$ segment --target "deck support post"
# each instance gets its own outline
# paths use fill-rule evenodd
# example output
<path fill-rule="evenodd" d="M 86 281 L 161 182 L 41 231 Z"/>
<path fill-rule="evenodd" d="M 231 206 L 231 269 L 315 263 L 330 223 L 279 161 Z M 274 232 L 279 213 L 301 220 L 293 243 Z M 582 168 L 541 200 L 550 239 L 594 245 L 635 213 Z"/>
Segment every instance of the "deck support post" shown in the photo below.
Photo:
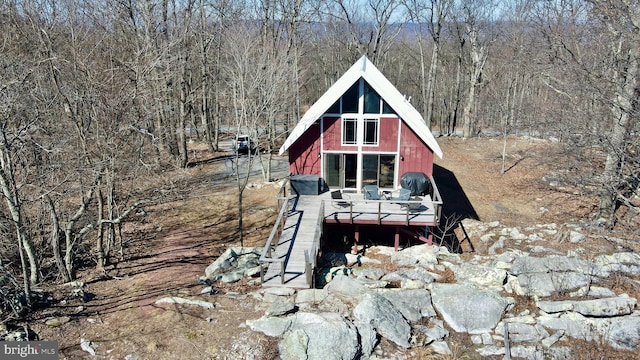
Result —
<path fill-rule="evenodd" d="M 399 247 L 400 234 L 399 233 L 399 227 L 396 226 L 395 229 L 394 246 L 395 251 L 398 251 Z"/>
<path fill-rule="evenodd" d="M 358 252 L 359 233 L 359 226 L 356 225 L 355 227 L 354 240 L 354 244 L 352 250 L 352 254 L 357 254 Z"/>

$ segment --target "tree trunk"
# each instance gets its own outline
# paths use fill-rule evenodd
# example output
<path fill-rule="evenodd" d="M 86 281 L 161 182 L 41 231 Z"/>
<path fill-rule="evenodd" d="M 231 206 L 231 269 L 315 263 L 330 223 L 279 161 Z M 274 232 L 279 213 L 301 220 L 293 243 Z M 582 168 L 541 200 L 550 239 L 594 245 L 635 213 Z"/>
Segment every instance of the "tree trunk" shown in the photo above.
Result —
<path fill-rule="evenodd" d="M 96 245 L 96 253 L 97 259 L 96 270 L 103 270 L 105 265 L 104 242 L 104 231 L 105 233 L 104 224 L 104 201 L 103 194 L 101 189 L 99 189 L 97 198 L 98 202 L 98 231 Z"/>
<path fill-rule="evenodd" d="M 607 151 L 607 156 L 603 173 L 600 197 L 600 202 L 598 216 L 607 220 L 610 226 L 613 224 L 615 210 L 617 205 L 618 190 L 617 186 L 620 182 L 622 175 L 621 170 L 623 156 L 624 158 L 626 137 L 629 131 L 630 115 L 633 111 L 633 103 L 635 94 L 639 90 L 638 85 L 639 76 L 640 48 L 640 44 L 631 44 L 631 48 L 626 56 L 627 62 L 624 73 L 615 72 L 613 80 L 618 86 L 611 107 L 613 127 Z"/>
<path fill-rule="evenodd" d="M 244 245 L 244 241 L 243 220 L 243 188 L 240 188 L 238 194 L 238 230 L 239 234 L 240 246 L 243 247 Z"/>
<path fill-rule="evenodd" d="M 31 239 L 24 226 L 22 219 L 22 211 L 20 195 L 18 193 L 18 187 L 15 181 L 14 174 L 13 160 L 9 151 L 4 145 L 7 139 L 3 139 L 3 146 L 0 146 L 0 176 L 0 186 L 10 212 L 15 229 L 21 257 L 25 252 L 29 262 L 29 283 L 34 286 L 39 280 L 39 264 L 37 260 L 37 256 Z M 26 284 L 25 291 L 29 294 L 31 289 Z M 23 269 L 26 278 L 27 269 L 25 268 L 26 264 L 24 264 Z"/>
<path fill-rule="evenodd" d="M 434 37 L 434 42 L 432 51 L 431 62 L 429 69 L 427 81 L 427 102 L 426 107 L 427 111 L 425 120 L 427 127 L 431 127 L 434 105 L 434 99 L 436 80 L 439 57 L 439 38 L 437 41 Z"/>
<path fill-rule="evenodd" d="M 188 115 L 187 106 L 187 97 L 186 80 L 183 79 L 183 83 L 180 90 L 180 103 L 179 126 L 179 143 L 180 147 L 179 154 L 179 166 L 182 168 L 186 168 L 188 164 L 188 158 L 186 128 L 186 120 Z"/>
<path fill-rule="evenodd" d="M 46 196 L 47 201 L 50 208 L 50 215 L 52 224 L 51 235 L 51 241 L 52 251 L 54 256 L 54 260 L 59 273 L 63 278 L 65 282 L 71 281 L 66 270 L 62 256 L 60 246 L 60 229 L 59 220 L 53 202 L 49 196 Z"/>

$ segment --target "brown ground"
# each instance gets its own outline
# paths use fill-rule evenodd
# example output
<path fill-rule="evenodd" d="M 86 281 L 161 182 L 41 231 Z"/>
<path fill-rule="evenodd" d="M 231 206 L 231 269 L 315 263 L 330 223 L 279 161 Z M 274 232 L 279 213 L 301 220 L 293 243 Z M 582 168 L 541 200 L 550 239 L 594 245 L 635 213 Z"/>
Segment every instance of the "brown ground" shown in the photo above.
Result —
<path fill-rule="evenodd" d="M 262 358 L 275 358 L 278 342 L 244 327 L 245 320 L 259 318 L 263 313 L 255 299 L 246 293 L 256 289 L 240 284 L 218 287 L 217 295 L 200 295 L 203 286 L 197 283 L 205 268 L 230 245 L 239 245 L 237 229 L 237 191 L 232 178 L 225 187 L 213 188 L 207 176 L 214 174 L 220 165 L 209 163 L 168 175 L 176 188 L 164 195 L 164 200 L 145 207 L 146 215 L 133 217 L 126 230 L 127 245 L 124 260 L 106 268 L 106 275 L 89 270 L 82 271 L 79 280 L 85 282 L 84 290 L 96 296 L 85 303 L 68 295 L 72 288 L 68 285 L 60 285 L 53 290 L 54 305 L 37 313 L 30 326 L 42 339 L 60 341 L 62 358 L 74 359 L 91 357 L 80 349 L 80 338 L 92 340 L 100 359 L 122 359 L 129 354 L 135 354 L 138 359 L 248 359 L 255 349 L 262 349 Z M 550 171 L 546 160 L 551 144 L 544 142 L 510 141 L 507 151 L 507 172 L 501 176 L 502 141 L 489 139 L 439 139 L 445 155 L 437 164 L 453 173 L 480 219 L 486 222 L 497 221 L 510 226 L 526 226 L 543 223 L 561 223 L 590 218 L 597 204 L 596 199 L 550 188 L 540 179 Z M 247 189 L 245 193 L 245 245 L 263 246 L 276 216 L 275 199 L 277 191 L 273 185 Z M 167 296 L 177 296 L 214 302 L 217 308 L 211 310 L 188 305 L 154 305 L 155 300 Z M 51 316 L 70 320 L 59 327 L 50 328 L 43 324 Z M 484 250 L 475 238 L 477 254 Z M 202 159 L 212 155 L 199 153 Z"/>

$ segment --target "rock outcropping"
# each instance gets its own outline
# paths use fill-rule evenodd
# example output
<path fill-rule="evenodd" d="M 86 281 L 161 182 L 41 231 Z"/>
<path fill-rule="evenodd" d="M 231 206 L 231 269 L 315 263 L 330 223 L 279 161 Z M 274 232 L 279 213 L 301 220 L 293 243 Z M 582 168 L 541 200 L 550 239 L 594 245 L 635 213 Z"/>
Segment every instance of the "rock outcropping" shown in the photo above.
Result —
<path fill-rule="evenodd" d="M 640 255 L 629 250 L 595 256 L 590 259 L 580 257 L 585 252 L 575 248 L 567 253 L 543 246 L 545 240 L 551 239 L 558 233 L 555 225 L 540 225 L 526 229 L 505 228 L 496 223 L 467 222 L 464 227 L 483 241 L 491 242 L 490 254 L 462 259 L 460 255 L 449 252 L 445 247 L 418 245 L 396 252 L 384 247 L 369 248 L 366 252 L 384 256 L 395 266 L 380 267 L 378 262 L 362 257 L 353 269 L 337 263 L 343 271 L 325 271 L 323 281 L 329 281 L 323 289 L 298 290 L 262 289 L 252 294 L 263 301 L 265 316 L 246 322 L 252 330 L 280 338 L 279 351 L 282 359 L 358 359 L 403 358 L 404 354 L 426 348 L 428 352 L 447 354 L 451 352 L 447 344 L 449 330 L 467 334 L 483 356 L 504 355 L 508 349 L 512 358 L 573 358 L 572 353 L 581 350 L 558 344 L 565 339 L 592 341 L 621 350 L 636 351 L 640 350 L 640 313 L 637 309 L 637 299 L 615 287 L 610 279 L 621 276 L 640 287 Z M 383 341 L 396 346 L 396 353 L 388 354 L 389 346 L 379 346 Z M 442 281 L 441 275 L 450 270 L 456 278 Z M 509 241 L 517 241 L 521 250 L 505 247 Z M 578 238 L 578 230 L 572 228 L 571 237 Z M 518 299 L 528 304 L 517 306 Z"/>

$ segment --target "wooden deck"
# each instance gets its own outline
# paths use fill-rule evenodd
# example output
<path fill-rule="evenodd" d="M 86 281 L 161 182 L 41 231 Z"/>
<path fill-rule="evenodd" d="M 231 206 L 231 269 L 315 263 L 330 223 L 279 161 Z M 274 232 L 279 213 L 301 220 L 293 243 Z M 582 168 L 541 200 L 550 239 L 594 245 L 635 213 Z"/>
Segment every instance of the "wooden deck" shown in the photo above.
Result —
<path fill-rule="evenodd" d="M 329 196 L 325 196 L 324 207 L 324 222 L 331 223 L 372 224 L 384 225 L 415 226 L 431 226 L 436 224 L 437 218 L 437 208 L 430 196 L 419 197 L 415 197 L 407 201 L 381 200 L 364 200 L 361 194 L 343 194 L 344 199 L 340 200 L 334 200 Z"/>
<path fill-rule="evenodd" d="M 309 288 L 307 273 L 307 264 L 305 253 L 315 257 L 319 244 L 319 240 L 322 229 L 320 218 L 322 200 L 320 196 L 311 196 L 303 195 L 294 200 L 285 222 L 278 242 L 275 246 L 274 257 L 283 261 L 271 262 L 263 278 L 263 286 L 270 287 Z M 285 267 L 283 277 L 281 273 L 281 266 Z"/>
<path fill-rule="evenodd" d="M 329 191 L 320 195 L 302 195 L 288 201 L 287 209 L 283 209 L 285 217 L 274 226 L 282 226 L 282 230 L 277 242 L 274 241 L 269 260 L 260 259 L 269 265 L 263 277 L 263 286 L 268 287 L 308 288 L 312 285 L 310 273 L 315 266 L 315 258 L 320 245 L 323 223 L 374 224 L 393 226 L 431 226 L 438 223 L 438 203 L 433 201 L 427 196 L 406 201 L 380 200 L 364 200 L 362 194 L 344 194 L 341 200 L 333 200 Z"/>

